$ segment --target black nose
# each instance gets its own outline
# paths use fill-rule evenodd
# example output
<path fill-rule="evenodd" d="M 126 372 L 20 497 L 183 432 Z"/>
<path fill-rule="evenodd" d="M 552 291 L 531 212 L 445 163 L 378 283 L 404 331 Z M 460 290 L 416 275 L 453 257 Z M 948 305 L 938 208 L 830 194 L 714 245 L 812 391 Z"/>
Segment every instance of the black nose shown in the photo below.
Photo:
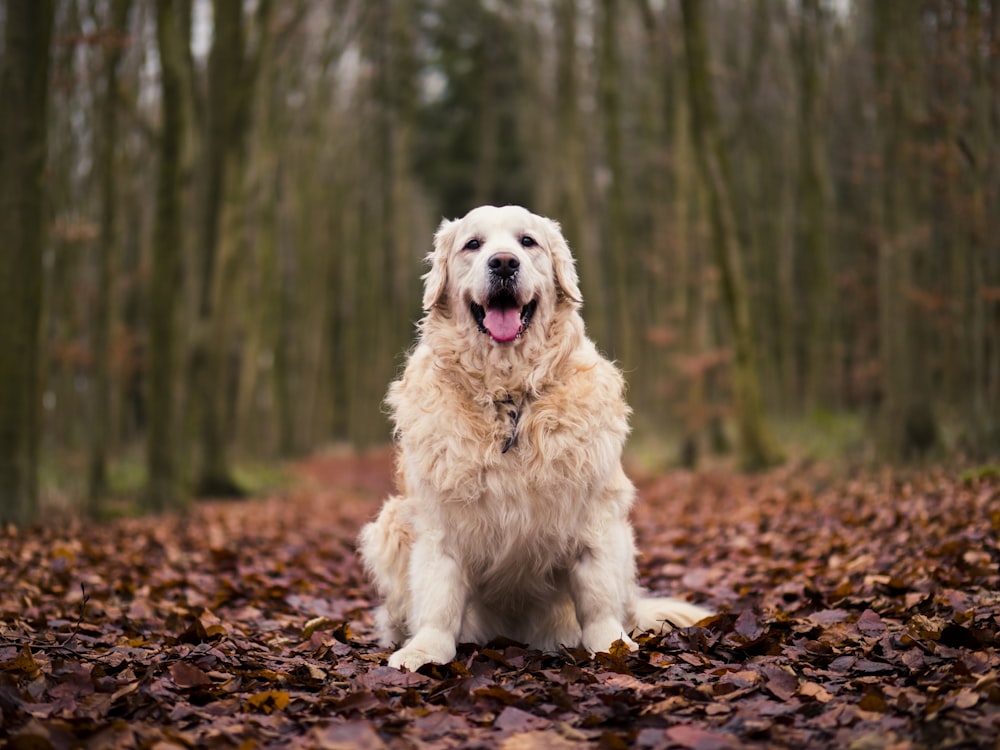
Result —
<path fill-rule="evenodd" d="M 505 279 L 513 277 L 516 273 L 520 264 L 518 259 L 514 254 L 507 252 L 498 252 L 490 257 L 488 261 L 488 266 L 492 274 L 500 278 Z"/>

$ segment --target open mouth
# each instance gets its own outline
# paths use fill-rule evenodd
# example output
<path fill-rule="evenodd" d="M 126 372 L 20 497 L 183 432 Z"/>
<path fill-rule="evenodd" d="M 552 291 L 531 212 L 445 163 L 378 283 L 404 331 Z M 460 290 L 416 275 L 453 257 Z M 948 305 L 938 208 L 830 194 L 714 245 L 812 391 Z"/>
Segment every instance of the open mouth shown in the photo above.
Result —
<path fill-rule="evenodd" d="M 528 328 L 537 306 L 537 301 L 533 300 L 524 306 L 518 305 L 516 298 L 508 293 L 500 293 L 491 297 L 485 307 L 474 302 L 470 306 L 472 315 L 480 331 L 487 334 L 496 342 L 505 343 L 519 338 Z"/>

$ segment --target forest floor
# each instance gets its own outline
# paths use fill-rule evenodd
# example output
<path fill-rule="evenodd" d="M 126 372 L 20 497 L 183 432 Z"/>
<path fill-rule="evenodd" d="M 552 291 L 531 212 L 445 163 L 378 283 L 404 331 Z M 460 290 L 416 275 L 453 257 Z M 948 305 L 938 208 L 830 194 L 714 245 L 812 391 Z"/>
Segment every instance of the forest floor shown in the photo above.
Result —
<path fill-rule="evenodd" d="M 359 457 L 330 452 L 292 467 L 299 481 L 278 495 L 241 502 L 202 502 L 185 518 L 172 516 L 0 532 L 0 743 L 12 748 L 231 748 L 276 747 L 339 748 L 496 747 L 518 750 L 577 747 L 692 748 L 782 747 L 889 748 L 1000 747 L 1000 573 L 1000 477 L 997 472 L 887 471 L 846 476 L 820 466 L 792 467 L 753 476 L 716 472 L 637 477 L 641 495 L 634 514 L 643 584 L 655 592 L 685 594 L 722 612 L 699 626 L 663 635 L 641 635 L 638 654 L 539 653 L 510 642 L 462 646 L 453 664 L 404 674 L 386 666 L 387 653 L 375 643 L 370 612 L 372 594 L 355 557 L 353 539 L 390 489 L 391 463 L 385 452 Z"/>

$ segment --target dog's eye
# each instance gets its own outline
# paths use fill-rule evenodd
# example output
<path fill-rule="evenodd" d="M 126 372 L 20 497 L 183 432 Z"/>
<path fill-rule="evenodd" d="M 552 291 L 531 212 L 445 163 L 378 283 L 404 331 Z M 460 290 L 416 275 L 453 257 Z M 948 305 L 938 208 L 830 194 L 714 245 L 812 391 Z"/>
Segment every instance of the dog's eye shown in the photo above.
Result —
<path fill-rule="evenodd" d="M 476 250 L 480 249 L 482 244 L 479 239 L 473 238 L 466 242 L 463 249 L 468 250 Z"/>
<path fill-rule="evenodd" d="M 537 245 L 537 243 L 534 238 L 528 235 L 523 235 L 519 243 L 524 247 L 533 247 Z"/>

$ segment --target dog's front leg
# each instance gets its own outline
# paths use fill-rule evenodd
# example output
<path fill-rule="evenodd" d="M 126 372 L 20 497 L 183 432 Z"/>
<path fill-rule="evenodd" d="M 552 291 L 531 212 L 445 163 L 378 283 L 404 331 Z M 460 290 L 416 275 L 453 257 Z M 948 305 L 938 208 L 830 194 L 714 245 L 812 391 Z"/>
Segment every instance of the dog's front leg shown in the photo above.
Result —
<path fill-rule="evenodd" d="M 414 671 L 425 664 L 431 663 L 446 664 L 455 657 L 457 640 L 460 631 L 467 598 L 467 584 L 457 562 L 445 552 L 439 539 L 426 537 L 415 540 L 411 555 L 409 573 L 411 610 L 408 614 L 408 628 L 413 635 L 406 644 L 389 658 L 388 666 Z"/>
<path fill-rule="evenodd" d="M 637 644 L 630 639 L 624 625 L 628 609 L 634 606 L 635 594 L 634 569 L 634 546 L 628 529 L 624 525 L 609 530 L 601 544 L 583 550 L 572 566 L 570 572 L 571 591 L 582 632 L 582 646 L 591 652 L 606 652 L 620 638 L 630 650 L 638 650 Z"/>

